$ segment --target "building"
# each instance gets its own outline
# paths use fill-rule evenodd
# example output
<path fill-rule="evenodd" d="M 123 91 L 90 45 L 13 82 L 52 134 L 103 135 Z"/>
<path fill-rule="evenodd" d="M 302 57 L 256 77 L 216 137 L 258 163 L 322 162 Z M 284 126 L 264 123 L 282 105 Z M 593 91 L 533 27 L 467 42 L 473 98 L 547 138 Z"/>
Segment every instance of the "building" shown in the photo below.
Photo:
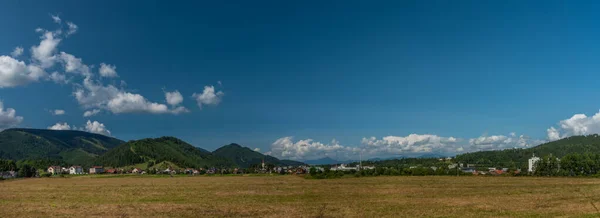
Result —
<path fill-rule="evenodd" d="M 330 170 L 333 171 L 343 171 L 358 170 L 358 167 L 349 167 L 344 164 L 340 164 L 340 166 L 336 166 L 331 168 Z"/>
<path fill-rule="evenodd" d="M 142 172 L 142 169 L 138 168 L 135 168 L 130 172 L 133 173 L 137 174 Z"/>
<path fill-rule="evenodd" d="M 117 169 L 107 169 L 105 172 L 108 174 L 116 174 L 117 173 Z"/>
<path fill-rule="evenodd" d="M 90 174 L 99 174 L 104 173 L 104 170 L 102 166 L 94 166 L 90 168 L 89 171 Z"/>
<path fill-rule="evenodd" d="M 62 172 L 61 167 L 59 166 L 50 166 L 47 171 L 49 172 L 47 173 L 50 173 L 54 175 L 61 174 Z"/>
<path fill-rule="evenodd" d="M 69 169 L 69 174 L 83 174 L 83 168 L 80 166 L 71 166 Z"/>
<path fill-rule="evenodd" d="M 535 154 L 533 154 L 532 159 L 531 157 L 528 161 L 528 172 L 531 173 L 535 171 L 535 165 L 540 159 L 540 158 L 535 156 Z"/>

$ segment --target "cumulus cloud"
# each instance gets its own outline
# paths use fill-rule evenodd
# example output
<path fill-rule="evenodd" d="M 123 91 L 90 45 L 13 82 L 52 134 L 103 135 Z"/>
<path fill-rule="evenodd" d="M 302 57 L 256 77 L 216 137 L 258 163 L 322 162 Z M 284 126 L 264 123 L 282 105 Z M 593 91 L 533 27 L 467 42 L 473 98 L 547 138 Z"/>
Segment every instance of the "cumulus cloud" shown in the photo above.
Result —
<path fill-rule="evenodd" d="M 88 120 L 85 127 L 85 131 L 87 131 L 93 133 L 100 134 L 110 136 L 111 134 L 111 133 L 108 129 L 107 130 L 105 125 L 97 121 L 93 121 Z"/>
<path fill-rule="evenodd" d="M 51 111 L 53 115 L 63 115 L 65 114 L 65 110 L 60 109 L 56 109 L 52 111 Z"/>
<path fill-rule="evenodd" d="M 18 116 L 16 114 L 16 110 L 12 108 L 5 108 L 4 105 L 2 101 L 0 101 L 0 130 L 3 129 L 13 127 L 18 125 L 22 122 L 23 118 L 24 117 Z"/>
<path fill-rule="evenodd" d="M 83 115 L 85 117 L 89 117 L 97 115 L 97 114 L 102 111 L 98 109 L 92 109 L 94 110 L 85 111 Z"/>
<path fill-rule="evenodd" d="M 16 47 L 13 51 L 12 53 L 11 51 L 11 56 L 15 58 L 22 55 L 24 51 L 25 50 L 21 47 Z"/>
<path fill-rule="evenodd" d="M 110 78 L 114 77 L 118 77 L 116 70 L 116 66 L 103 63 L 101 63 L 100 66 L 99 72 L 102 77 L 106 77 Z"/>
<path fill-rule="evenodd" d="M 78 27 L 77 25 L 71 22 L 67 22 L 68 29 L 67 31 L 67 35 L 69 35 L 73 34 L 77 31 Z"/>
<path fill-rule="evenodd" d="M 260 152 L 260 148 L 254 148 L 253 151 L 258 152 Z"/>
<path fill-rule="evenodd" d="M 180 93 L 180 92 L 176 90 L 173 92 L 165 92 L 165 96 L 166 100 L 169 105 L 175 106 L 183 102 L 183 97 Z"/>
<path fill-rule="evenodd" d="M 271 145 L 271 149 L 268 153 L 277 157 L 298 160 L 308 160 L 329 157 L 342 160 L 355 159 L 361 154 L 363 158 L 384 157 L 396 156 L 400 155 L 405 156 L 418 156 L 424 154 L 434 153 L 445 155 L 453 155 L 458 153 L 471 152 L 485 150 L 498 150 L 510 148 L 524 148 L 540 144 L 546 141 L 536 140 L 530 140 L 527 136 L 519 135 L 515 134 L 503 135 L 483 136 L 470 139 L 464 139 L 453 137 L 444 137 L 436 135 L 426 134 L 411 134 L 407 136 L 388 136 L 380 138 L 372 137 L 361 139 L 362 146 L 344 146 L 335 140 L 328 144 L 313 141 L 312 139 L 301 140 L 294 142 L 291 137 L 285 137 L 278 139 Z"/>
<path fill-rule="evenodd" d="M 58 84 L 67 84 L 70 82 L 67 79 L 65 75 L 58 72 L 53 72 L 53 73 L 49 75 L 48 79 Z"/>
<path fill-rule="evenodd" d="M 199 107 L 202 108 L 202 105 L 218 105 L 221 101 L 222 98 L 224 94 L 222 91 L 215 92 L 215 90 L 214 86 L 205 86 L 203 91 L 201 94 L 195 93 L 193 93 L 192 97 L 194 97 Z"/>
<path fill-rule="evenodd" d="M 596 134 L 600 133 L 600 112 L 599 112 L 590 117 L 589 117 L 584 114 L 575 114 L 570 118 L 563 120 L 559 121 L 559 128 L 550 127 L 547 131 L 547 135 L 549 140 L 556 140 L 567 137 L 577 135 L 581 135 Z"/>
<path fill-rule="evenodd" d="M 71 73 L 81 74 L 82 75 L 87 76 L 91 75 L 90 69 L 87 65 L 83 64 L 82 59 L 78 58 L 73 55 L 64 52 L 60 52 L 59 58 L 61 62 L 64 66 L 66 72 Z"/>
<path fill-rule="evenodd" d="M 362 139 L 362 144 L 367 146 L 368 150 L 368 153 L 373 155 L 383 153 L 397 154 L 412 153 L 424 153 L 437 152 L 446 153 L 455 152 L 461 146 L 456 146 L 459 139 L 452 137 L 442 137 L 435 135 L 426 134 L 422 135 L 416 134 L 411 134 L 405 137 L 399 136 L 387 136 L 380 139 L 373 137 Z"/>
<path fill-rule="evenodd" d="M 49 128 L 47 129 L 56 130 L 71 130 L 71 126 L 67 123 L 66 122 L 64 123 L 56 123 L 55 125 L 47 127 Z"/>
<path fill-rule="evenodd" d="M 165 113 L 169 112 L 169 111 L 166 105 L 152 102 L 150 102 L 142 96 L 138 94 L 123 92 L 124 93 L 119 93 L 107 103 L 107 106 L 110 111 L 116 114 L 121 113 L 133 113 L 146 112 L 158 114 L 159 113 Z"/>
<path fill-rule="evenodd" d="M 55 23 L 60 24 L 62 22 L 61 18 L 57 15 L 50 15 L 53 20 Z"/>
<path fill-rule="evenodd" d="M 335 140 L 328 144 L 323 144 L 323 143 L 314 141 L 310 139 L 301 140 L 294 142 L 292 137 L 284 137 L 276 140 L 271 146 L 271 150 L 268 154 L 278 157 L 288 159 L 296 160 L 317 159 L 327 157 L 335 157 L 347 159 L 349 155 L 353 155 L 361 150 L 359 148 L 347 147 L 341 145 Z"/>
<path fill-rule="evenodd" d="M 26 65 L 23 61 L 19 61 L 11 57 L 7 56 L 0 56 L 0 88 L 12 87 L 24 85 L 37 81 L 47 75 L 45 71 L 39 67 L 32 65 Z"/>
<path fill-rule="evenodd" d="M 42 35 L 40 44 L 37 46 L 32 46 L 31 49 L 32 58 L 37 64 L 43 68 L 48 68 L 54 65 L 57 58 L 55 52 L 57 47 L 61 40 L 60 38 L 56 38 L 54 32 L 46 32 Z"/>

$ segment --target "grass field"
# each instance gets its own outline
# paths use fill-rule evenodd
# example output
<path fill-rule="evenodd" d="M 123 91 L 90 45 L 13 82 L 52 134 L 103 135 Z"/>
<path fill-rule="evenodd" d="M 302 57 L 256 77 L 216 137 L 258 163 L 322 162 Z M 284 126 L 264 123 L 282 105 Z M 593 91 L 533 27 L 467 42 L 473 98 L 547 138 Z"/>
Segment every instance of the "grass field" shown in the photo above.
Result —
<path fill-rule="evenodd" d="M 416 217 L 545 217 L 554 216 L 597 217 L 600 206 L 600 179 L 507 177 L 388 177 L 350 178 L 327 180 L 311 180 L 293 176 L 274 176 L 154 177 L 132 176 L 110 177 L 88 177 L 27 179 L 0 182 L 0 217 L 92 216 L 133 217 Z"/>

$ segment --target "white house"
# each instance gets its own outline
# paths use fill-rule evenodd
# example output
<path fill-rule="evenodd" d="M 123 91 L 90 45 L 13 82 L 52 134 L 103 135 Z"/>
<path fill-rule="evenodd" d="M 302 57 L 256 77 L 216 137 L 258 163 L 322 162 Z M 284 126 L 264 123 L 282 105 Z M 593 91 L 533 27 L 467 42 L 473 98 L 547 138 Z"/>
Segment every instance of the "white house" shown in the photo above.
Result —
<path fill-rule="evenodd" d="M 54 175 L 62 173 L 61 172 L 61 167 L 59 166 L 50 166 L 47 171 L 50 173 Z"/>
<path fill-rule="evenodd" d="M 83 174 L 83 168 L 80 166 L 71 166 L 69 169 L 69 174 Z"/>
<path fill-rule="evenodd" d="M 533 154 L 532 159 L 531 157 L 528 161 L 529 166 L 528 164 L 528 172 L 530 172 L 530 173 L 534 171 L 535 165 L 540 159 L 540 158 L 535 156 L 535 154 Z"/>
<path fill-rule="evenodd" d="M 93 167 L 89 169 L 89 173 L 92 174 L 99 174 L 104 173 L 104 168 L 101 166 L 93 166 Z"/>

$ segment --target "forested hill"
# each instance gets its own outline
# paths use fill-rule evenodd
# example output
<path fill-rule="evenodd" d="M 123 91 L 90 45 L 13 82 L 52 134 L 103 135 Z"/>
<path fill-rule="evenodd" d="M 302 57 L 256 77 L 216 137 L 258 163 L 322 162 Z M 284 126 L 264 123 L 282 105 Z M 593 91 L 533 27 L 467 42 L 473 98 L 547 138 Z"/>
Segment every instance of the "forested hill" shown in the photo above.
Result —
<path fill-rule="evenodd" d="M 217 156 L 225 158 L 232 161 L 238 166 L 243 168 L 247 168 L 251 166 L 261 164 L 264 159 L 266 164 L 271 164 L 277 166 L 295 166 L 304 165 L 304 163 L 296 161 L 288 160 L 280 160 L 272 156 L 262 154 L 247 147 L 246 147 L 234 143 L 226 145 L 214 151 L 213 154 Z"/>
<path fill-rule="evenodd" d="M 96 161 L 96 163 L 112 167 L 119 167 L 143 164 L 149 167 L 155 164 L 166 162 L 174 164 L 174 167 L 192 167 L 196 168 L 207 167 L 235 167 L 234 163 L 224 158 L 215 156 L 207 151 L 193 146 L 179 139 L 172 137 L 162 137 L 160 138 L 135 140 L 123 144 L 101 156 Z"/>
<path fill-rule="evenodd" d="M 79 131 L 64 130 L 60 131 L 56 130 L 32 129 L 8 129 L 0 132 L 0 159 L 24 160 L 27 159 L 48 159 L 55 160 L 69 164 L 84 164 L 92 160 L 97 156 L 105 153 L 109 150 L 123 143 L 121 140 L 106 136 L 87 132 Z"/>
<path fill-rule="evenodd" d="M 535 147 L 523 149 L 510 149 L 495 151 L 485 151 L 461 154 L 456 156 L 455 160 L 459 162 L 465 163 L 503 167 L 511 167 L 520 168 L 527 167 L 528 160 L 535 153 L 536 156 L 541 157 L 551 154 L 559 158 L 571 153 L 600 153 L 600 136 L 596 134 L 583 136 L 574 136 L 542 144 Z"/>

